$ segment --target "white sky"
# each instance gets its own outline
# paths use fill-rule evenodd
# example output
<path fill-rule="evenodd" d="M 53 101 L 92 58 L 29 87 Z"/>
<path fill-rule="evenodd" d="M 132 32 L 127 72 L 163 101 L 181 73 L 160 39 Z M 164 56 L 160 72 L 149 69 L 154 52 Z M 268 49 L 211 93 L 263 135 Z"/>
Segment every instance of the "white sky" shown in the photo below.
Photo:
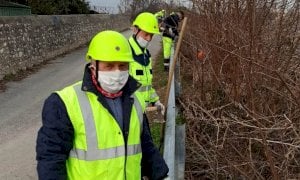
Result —
<path fill-rule="evenodd" d="M 88 3 L 89 1 L 91 9 L 93 9 L 95 5 L 97 9 L 95 10 L 99 10 L 100 7 L 106 7 L 108 8 L 110 12 L 108 13 L 117 13 L 119 11 L 118 6 L 119 5 L 121 0 L 87 0 Z M 190 7 L 191 5 L 191 1 L 189 0 L 173 0 L 174 3 L 179 3 L 179 2 L 186 7 Z M 170 0 L 166 0 L 166 2 L 170 2 Z"/>
<path fill-rule="evenodd" d="M 118 4 L 119 6 L 120 0 L 86 0 L 91 3 L 89 4 L 92 6 L 96 5 L 94 6 L 101 6 L 116 7 L 117 9 Z"/>
<path fill-rule="evenodd" d="M 118 6 L 120 2 L 120 0 L 87 0 L 87 2 L 89 2 L 90 6 L 93 10 L 94 6 L 96 6 L 96 11 L 102 11 L 98 9 L 100 8 L 98 7 L 107 7 L 110 14 L 111 13 L 117 13 L 118 11 Z"/>

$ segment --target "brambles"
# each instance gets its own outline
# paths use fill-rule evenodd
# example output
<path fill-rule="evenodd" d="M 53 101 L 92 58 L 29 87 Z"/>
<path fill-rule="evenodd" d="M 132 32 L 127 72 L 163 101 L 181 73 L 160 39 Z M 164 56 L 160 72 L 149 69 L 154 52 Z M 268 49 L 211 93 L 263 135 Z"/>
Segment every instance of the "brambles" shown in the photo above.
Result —
<path fill-rule="evenodd" d="M 188 26 L 180 56 L 183 75 L 183 95 L 180 100 L 187 125 L 187 144 L 186 179 L 299 179 L 300 175 L 300 67 L 299 30 L 300 20 L 299 1 L 255 1 L 251 0 L 243 1 L 238 0 L 230 1 L 213 1 L 201 0 L 194 2 L 194 10 L 186 14 L 189 18 Z M 199 49 L 205 49 L 209 54 L 204 62 L 198 60 L 197 54 Z"/>

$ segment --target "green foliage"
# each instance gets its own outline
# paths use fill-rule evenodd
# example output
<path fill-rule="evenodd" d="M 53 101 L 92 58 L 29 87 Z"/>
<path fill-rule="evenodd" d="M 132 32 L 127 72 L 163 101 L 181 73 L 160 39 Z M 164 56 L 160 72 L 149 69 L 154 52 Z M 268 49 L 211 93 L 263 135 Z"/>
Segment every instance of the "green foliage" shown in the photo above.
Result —
<path fill-rule="evenodd" d="M 182 114 L 178 114 L 176 117 L 176 123 L 177 125 L 181 125 L 185 123 L 186 120 L 185 119 L 183 115 Z"/>
<path fill-rule="evenodd" d="M 153 140 L 153 141 L 157 148 L 158 146 L 159 148 L 160 140 L 160 135 L 161 123 L 152 123 L 150 126 L 151 133 Z"/>
<path fill-rule="evenodd" d="M 90 7 L 89 6 L 89 2 L 81 1 L 82 0 L 79 0 L 75 1 L 75 3 L 70 4 L 70 14 L 88 14 L 89 12 Z"/>
<path fill-rule="evenodd" d="M 4 80 L 8 81 L 13 80 L 15 75 L 11 74 L 8 74 L 4 76 L 3 79 Z"/>
<path fill-rule="evenodd" d="M 89 3 L 84 0 L 28 0 L 28 4 L 32 9 L 32 13 L 35 14 L 43 15 L 62 14 L 89 14 Z"/>
<path fill-rule="evenodd" d="M 153 75 L 154 73 L 153 82 L 154 86 L 158 88 L 159 87 L 161 88 L 166 86 L 168 83 L 168 72 L 167 72 L 164 70 L 164 66 L 162 62 L 163 62 L 163 56 L 162 51 L 157 58 L 156 56 L 156 60 L 153 64 Z M 164 94 L 161 94 L 161 98 L 162 96 Z"/>
<path fill-rule="evenodd" d="M 26 0 L 11 0 L 8 2 L 12 2 L 24 5 L 27 5 L 28 7 L 28 1 Z"/>

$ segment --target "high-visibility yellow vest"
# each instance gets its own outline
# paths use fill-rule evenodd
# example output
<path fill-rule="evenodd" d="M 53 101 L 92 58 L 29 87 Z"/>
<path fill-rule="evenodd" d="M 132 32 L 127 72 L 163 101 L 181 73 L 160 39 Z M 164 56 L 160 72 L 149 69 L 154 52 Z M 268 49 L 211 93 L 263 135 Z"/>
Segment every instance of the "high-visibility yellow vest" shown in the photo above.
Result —
<path fill-rule="evenodd" d="M 152 61 L 149 55 L 145 52 L 143 52 L 136 42 L 133 37 L 129 37 L 129 44 L 130 44 L 133 51 L 133 58 L 136 59 L 139 55 L 144 55 L 144 58 L 149 58 L 150 63 L 146 66 L 142 65 L 136 61 L 130 63 L 129 68 L 129 74 L 141 84 L 141 86 L 138 91 L 142 93 L 144 98 L 146 102 L 155 102 L 160 99 L 155 90 L 152 86 L 152 81 L 153 77 L 152 72 Z"/>
<path fill-rule="evenodd" d="M 165 14 L 164 11 L 161 10 L 161 11 L 155 13 L 154 16 L 157 18 L 163 18 Z"/>
<path fill-rule="evenodd" d="M 162 37 L 163 45 L 163 53 L 164 59 L 170 59 L 171 54 L 171 50 L 173 42 L 172 38 L 165 36 Z"/>
<path fill-rule="evenodd" d="M 66 107 L 70 119 L 74 128 L 74 137 L 73 148 L 70 152 L 69 157 L 66 162 L 68 179 L 75 180 L 137 180 L 141 179 L 141 146 L 140 137 L 142 132 L 143 118 L 143 113 L 145 109 L 145 104 L 141 95 L 137 92 L 132 95 L 134 99 L 134 103 L 132 107 L 129 128 L 127 146 L 125 145 L 123 133 L 114 117 L 109 112 L 97 99 L 98 98 L 94 93 L 81 91 L 82 81 L 65 88 L 57 93 L 63 101 Z"/>

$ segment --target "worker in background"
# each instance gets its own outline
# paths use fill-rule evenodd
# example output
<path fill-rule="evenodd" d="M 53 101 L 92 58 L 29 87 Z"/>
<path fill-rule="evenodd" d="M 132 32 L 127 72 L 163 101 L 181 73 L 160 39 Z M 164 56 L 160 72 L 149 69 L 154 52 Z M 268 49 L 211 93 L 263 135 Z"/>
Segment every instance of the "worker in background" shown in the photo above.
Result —
<path fill-rule="evenodd" d="M 159 26 L 160 28 L 160 24 L 164 21 L 163 20 L 165 17 L 165 10 L 163 9 L 160 11 L 155 13 L 154 15 L 158 21 Z"/>
<path fill-rule="evenodd" d="M 139 180 L 142 178 L 141 169 L 141 159 L 144 158 L 146 168 L 150 171 L 148 175 L 150 179 L 161 179 L 167 176 L 168 168 L 157 148 L 153 144 L 147 124 L 145 123 L 144 114 L 145 105 L 143 97 L 140 92 L 136 91 L 139 87 L 139 83 L 129 76 L 128 70 L 132 57 L 131 49 L 127 40 L 122 34 L 114 31 L 103 31 L 94 36 L 90 43 L 86 57 L 87 62 L 84 72 L 83 80 L 53 93 L 46 100 L 42 112 L 42 117 L 43 123 L 38 133 L 36 149 L 37 157 L 37 170 L 39 179 L 43 180 L 54 179 L 61 180 L 65 179 L 76 180 L 96 180 L 100 179 L 119 180 Z"/>
<path fill-rule="evenodd" d="M 164 114 L 165 106 L 160 102 L 159 97 L 156 92 L 152 85 L 152 81 L 153 77 L 152 72 L 152 61 L 150 53 L 147 47 L 152 39 L 154 34 L 159 34 L 158 24 L 157 20 L 153 14 L 148 12 L 143 12 L 138 15 L 135 19 L 133 23 L 133 35 L 129 39 L 129 43 L 132 49 L 133 57 L 135 62 L 130 63 L 129 71 L 130 75 L 143 85 L 138 89 L 143 95 L 147 105 L 154 106 L 158 107 L 162 114 Z"/>
<path fill-rule="evenodd" d="M 164 26 L 163 33 L 163 49 L 164 63 L 164 67 L 165 71 L 168 71 L 169 69 L 171 52 L 171 48 L 175 38 L 178 34 L 179 22 L 184 18 L 184 14 L 183 11 L 179 11 L 177 12 L 171 13 L 170 15 L 165 18 L 163 22 Z"/>

